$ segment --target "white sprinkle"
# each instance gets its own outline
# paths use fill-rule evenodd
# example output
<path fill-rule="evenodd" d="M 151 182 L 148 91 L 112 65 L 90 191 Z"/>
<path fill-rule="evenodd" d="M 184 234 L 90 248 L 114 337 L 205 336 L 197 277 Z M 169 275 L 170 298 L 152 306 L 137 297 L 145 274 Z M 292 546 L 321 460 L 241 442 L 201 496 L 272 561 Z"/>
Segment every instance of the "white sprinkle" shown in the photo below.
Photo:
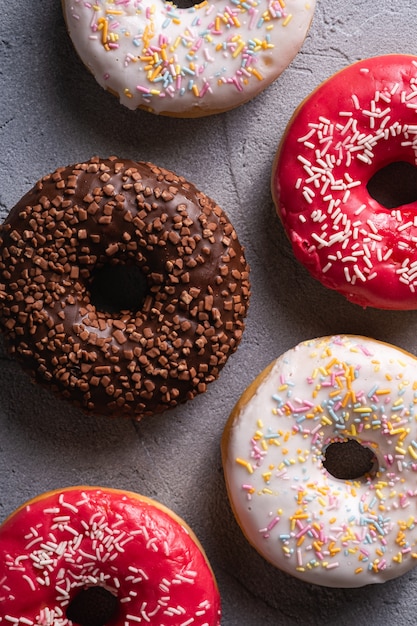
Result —
<path fill-rule="evenodd" d="M 369 238 L 374 240 L 377 241 L 382 241 L 383 239 L 382 235 L 375 234 L 373 233 L 369 233 L 368 236 Z"/>
<path fill-rule="evenodd" d="M 75 506 L 67 502 L 63 501 L 62 504 L 62 506 L 69 509 L 74 513 L 78 513 L 78 508 Z"/>
<path fill-rule="evenodd" d="M 304 142 L 304 145 L 306 148 L 313 149 L 315 148 L 315 145 L 313 143 L 309 142 Z"/>
<path fill-rule="evenodd" d="M 312 204 L 313 201 L 309 192 L 310 191 L 305 189 L 303 192 L 303 196 L 307 203 Z"/>
<path fill-rule="evenodd" d="M 402 231 L 407 229 L 412 226 L 413 226 L 413 221 L 409 221 L 405 223 L 404 223 L 397 228 L 398 232 L 402 232 Z"/>
<path fill-rule="evenodd" d="M 389 94 L 379 92 L 379 99 L 384 101 L 384 102 L 389 104 L 391 101 L 391 95 Z"/>
<path fill-rule="evenodd" d="M 378 232 L 378 230 L 375 224 L 369 219 L 366 222 L 367 224 L 374 234 L 377 234 Z"/>
<path fill-rule="evenodd" d="M 354 215 L 359 215 L 363 210 L 367 208 L 367 206 L 366 204 L 362 204 L 359 208 L 355 210 Z"/>
<path fill-rule="evenodd" d="M 165 615 L 173 616 L 176 615 L 184 615 L 185 611 L 183 607 L 177 606 L 179 607 L 168 607 L 164 612 Z"/>
<path fill-rule="evenodd" d="M 363 154 L 358 154 L 357 157 L 359 159 L 365 163 L 367 164 L 371 164 L 372 163 L 371 159 L 367 156 Z"/>
<path fill-rule="evenodd" d="M 71 527 L 67 524 L 66 523 L 63 527 L 64 530 L 70 533 L 76 537 L 80 536 L 79 535 L 79 532 Z"/>
<path fill-rule="evenodd" d="M 387 115 L 382 122 L 380 126 L 380 129 L 383 130 L 390 120 L 390 115 Z"/>
<path fill-rule="evenodd" d="M 311 166 L 311 162 L 306 159 L 306 158 L 301 155 L 298 155 L 297 158 L 300 162 L 307 166 Z"/>
<path fill-rule="evenodd" d="M 186 571 L 187 576 L 177 573 L 174 578 L 173 583 L 176 583 L 177 581 L 184 582 L 192 584 L 194 584 L 196 575 L 196 572 L 190 571 Z"/>
<path fill-rule="evenodd" d="M 350 196 L 350 189 L 347 189 L 345 192 L 344 197 L 343 195 L 342 203 L 346 203 L 348 200 Z"/>
<path fill-rule="evenodd" d="M 363 258 L 364 262 L 370 270 L 371 268 L 372 270 L 373 266 L 372 261 L 370 260 L 368 256 L 365 255 Z"/>
<path fill-rule="evenodd" d="M 312 128 L 306 135 L 298 139 L 298 142 L 303 143 L 306 141 L 307 141 L 316 133 L 316 129 L 314 128 Z"/>
<path fill-rule="evenodd" d="M 352 181 L 347 184 L 348 189 L 352 189 L 352 188 L 360 186 L 362 184 L 361 181 L 357 180 L 359 181 Z M 366 206 L 365 204 L 364 206 Z"/>
<path fill-rule="evenodd" d="M 349 273 L 349 269 L 346 265 L 343 269 L 344 269 L 344 273 L 346 281 L 350 283 L 351 281 L 350 275 Z"/>
<path fill-rule="evenodd" d="M 364 274 L 360 271 L 359 267 L 355 264 L 353 267 L 353 269 L 356 275 L 362 282 L 366 282 L 366 278 Z"/>
<path fill-rule="evenodd" d="M 33 591 L 37 590 L 36 589 L 36 587 L 32 579 L 27 574 L 23 574 L 22 577 L 28 584 L 32 590 Z"/>
<path fill-rule="evenodd" d="M 318 234 L 313 232 L 311 236 L 314 239 L 320 244 L 320 247 L 326 247 L 328 246 L 328 242 L 320 237 Z"/>

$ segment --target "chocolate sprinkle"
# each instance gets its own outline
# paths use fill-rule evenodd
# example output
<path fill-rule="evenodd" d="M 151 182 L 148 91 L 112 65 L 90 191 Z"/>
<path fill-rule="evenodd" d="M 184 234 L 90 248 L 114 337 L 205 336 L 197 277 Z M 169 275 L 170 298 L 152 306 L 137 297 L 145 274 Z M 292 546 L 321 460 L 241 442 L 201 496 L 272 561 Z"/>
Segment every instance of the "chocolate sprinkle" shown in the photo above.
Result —
<path fill-rule="evenodd" d="M 37 382 L 46 385 L 90 413 L 111 415 L 129 415 L 137 418 L 161 412 L 205 391 L 208 383 L 214 380 L 240 342 L 250 295 L 249 269 L 233 226 L 219 206 L 181 177 L 155 165 L 111 158 L 104 160 L 94 157 L 90 161 L 61 168 L 43 178 L 17 203 L 0 229 L 0 324 L 10 351 Z M 124 310 L 111 313 L 96 309 L 90 291 L 94 273 L 104 266 L 133 265 L 140 269 L 147 282 L 147 294 L 139 311 Z"/>

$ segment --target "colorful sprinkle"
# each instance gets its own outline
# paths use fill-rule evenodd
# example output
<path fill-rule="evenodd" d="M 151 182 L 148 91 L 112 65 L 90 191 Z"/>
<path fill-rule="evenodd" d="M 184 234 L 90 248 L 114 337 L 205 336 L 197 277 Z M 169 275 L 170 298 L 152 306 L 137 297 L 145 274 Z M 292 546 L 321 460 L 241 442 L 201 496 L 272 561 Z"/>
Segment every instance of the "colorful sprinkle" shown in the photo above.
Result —
<path fill-rule="evenodd" d="M 347 336 L 320 339 L 301 344 L 278 359 L 252 399 L 234 415 L 225 470 L 230 496 L 244 531 L 261 553 L 282 569 L 312 582 L 329 586 L 359 586 L 400 575 L 414 566 L 417 543 L 417 517 L 411 513 L 416 504 L 417 450 L 417 412 L 414 396 L 417 377 L 417 360 L 392 346 L 368 339 Z M 326 448 L 332 443 L 353 439 L 372 450 L 378 463 L 373 471 L 356 479 L 335 478 L 323 465 Z M 251 475 L 250 502 L 240 485 L 249 467 Z M 291 380 L 291 388 L 282 385 L 285 380 Z"/>
<path fill-rule="evenodd" d="M 69 32 L 75 47 L 100 84 L 119 94 L 121 102 L 131 109 L 143 106 L 155 112 L 175 111 L 210 106 L 216 110 L 231 108 L 251 98 L 268 85 L 284 70 L 302 44 L 311 21 L 315 6 L 314 0 L 307 5 L 304 0 L 288 0 L 284 5 L 278 0 L 222 0 L 219 4 L 206 1 L 187 9 L 180 9 L 168 2 L 155 5 L 152 0 L 127 0 L 123 5 L 111 0 L 97 0 L 94 4 L 73 0 L 64 3 Z M 173 79 L 172 67 L 175 67 L 175 76 L 186 77 L 191 70 L 195 78 L 188 91 L 184 91 L 180 81 Z M 152 88 L 156 80 L 162 85 L 155 94 Z M 90 46 L 94 48 L 94 55 L 87 50 Z"/>

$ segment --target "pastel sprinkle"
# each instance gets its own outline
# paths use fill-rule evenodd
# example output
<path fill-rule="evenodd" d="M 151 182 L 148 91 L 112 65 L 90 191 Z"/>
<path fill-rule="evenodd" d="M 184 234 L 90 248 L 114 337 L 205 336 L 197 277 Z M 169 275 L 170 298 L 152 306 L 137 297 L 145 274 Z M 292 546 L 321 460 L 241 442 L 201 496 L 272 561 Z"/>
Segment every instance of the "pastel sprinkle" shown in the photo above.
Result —
<path fill-rule="evenodd" d="M 331 586 L 360 586 L 375 582 L 383 573 L 390 578 L 400 575 L 414 566 L 417 553 L 417 515 L 406 513 L 414 510 L 417 499 L 417 405 L 413 402 L 417 383 L 417 359 L 390 346 L 362 338 L 359 343 L 355 336 L 337 336 L 304 342 L 278 359 L 253 398 L 235 418 L 231 444 L 238 453 L 234 460 L 236 471 L 226 465 L 225 472 L 237 516 L 242 507 L 245 511 L 245 533 L 261 553 L 266 549 L 269 559 L 283 569 L 308 581 Z M 376 459 L 372 471 L 355 479 L 336 478 L 324 467 L 325 451 L 332 442 L 345 442 L 352 438 L 371 450 Z M 250 472 L 251 491 L 230 488 L 230 482 L 247 484 L 243 475 Z M 249 528 L 252 522 L 259 538 L 255 540 Z M 242 493 L 242 501 L 233 494 Z"/>
<path fill-rule="evenodd" d="M 76 48 L 99 82 L 104 74 L 108 76 L 107 83 L 125 105 L 132 109 L 143 105 L 153 112 L 178 111 L 193 107 L 198 111 L 204 101 L 209 101 L 216 111 L 240 104 L 257 94 L 281 74 L 304 41 L 315 7 L 315 1 L 297 4 L 290 13 L 276 0 L 234 0 L 206 1 L 189 8 L 181 9 L 169 3 L 155 3 L 151 0 L 127 0 L 121 3 L 110 0 L 97 0 L 93 3 L 64 0 L 64 8 L 70 34 Z M 169 80 L 172 64 L 176 65 L 176 76 L 186 77 L 191 69 L 197 78 L 186 92 L 179 82 Z M 94 53 L 89 55 L 84 44 L 88 39 L 94 47 Z M 154 92 L 151 85 L 157 80 L 161 82 L 161 91 Z M 147 87 L 148 91 L 134 88 L 136 84 Z M 126 93 L 133 94 L 126 99 Z"/>

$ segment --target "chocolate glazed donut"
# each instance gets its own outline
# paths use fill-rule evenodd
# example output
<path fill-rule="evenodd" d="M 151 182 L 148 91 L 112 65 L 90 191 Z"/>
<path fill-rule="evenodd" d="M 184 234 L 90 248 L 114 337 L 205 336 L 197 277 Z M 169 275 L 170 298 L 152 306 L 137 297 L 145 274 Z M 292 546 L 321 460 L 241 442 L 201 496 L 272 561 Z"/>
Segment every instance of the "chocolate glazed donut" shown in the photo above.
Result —
<path fill-rule="evenodd" d="M 183 178 L 152 164 L 111 158 L 103 160 L 96 157 L 87 162 L 61 168 L 43 178 L 17 203 L 0 229 L 0 325 L 9 348 L 36 381 L 47 385 L 88 412 L 111 415 L 125 414 L 136 418 L 161 412 L 206 390 L 207 384 L 216 379 L 230 354 L 234 352 L 241 338 L 250 295 L 249 270 L 234 228 L 220 207 Z M 98 274 L 110 268 L 138 271 L 146 285 L 140 304 L 112 312 L 102 309 L 94 299 L 93 294 Z"/>

